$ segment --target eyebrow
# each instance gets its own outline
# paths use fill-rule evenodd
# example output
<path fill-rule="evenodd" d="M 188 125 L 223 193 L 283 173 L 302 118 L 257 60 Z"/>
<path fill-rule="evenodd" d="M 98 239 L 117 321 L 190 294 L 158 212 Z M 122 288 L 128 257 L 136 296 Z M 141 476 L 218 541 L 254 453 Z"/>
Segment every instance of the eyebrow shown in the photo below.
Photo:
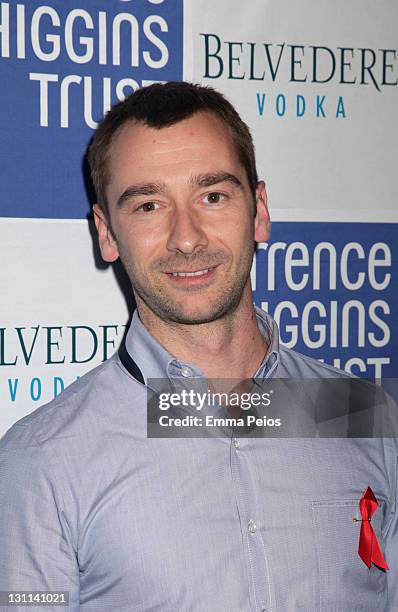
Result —
<path fill-rule="evenodd" d="M 197 175 L 191 178 L 190 182 L 195 185 L 202 187 L 208 187 L 224 182 L 228 182 L 242 189 L 242 184 L 240 180 L 234 175 L 230 173 L 226 172 L 218 172 L 216 173 L 210 173 Z"/>
<path fill-rule="evenodd" d="M 164 183 L 146 183 L 144 184 L 132 185 L 126 188 L 119 198 L 117 202 L 117 208 L 122 208 L 125 203 L 129 200 L 135 197 L 142 196 L 148 196 L 155 195 L 160 193 L 164 193 L 166 189 Z"/>
<path fill-rule="evenodd" d="M 122 208 L 127 201 L 136 197 L 143 196 L 150 196 L 165 193 L 166 187 L 164 183 L 145 183 L 143 184 L 132 185 L 126 188 L 117 201 L 117 208 Z M 237 187 L 243 188 L 240 180 L 233 174 L 226 172 L 217 172 L 215 173 L 209 173 L 201 174 L 190 177 L 189 182 L 193 185 L 201 187 L 209 187 L 224 182 L 228 182 Z"/>

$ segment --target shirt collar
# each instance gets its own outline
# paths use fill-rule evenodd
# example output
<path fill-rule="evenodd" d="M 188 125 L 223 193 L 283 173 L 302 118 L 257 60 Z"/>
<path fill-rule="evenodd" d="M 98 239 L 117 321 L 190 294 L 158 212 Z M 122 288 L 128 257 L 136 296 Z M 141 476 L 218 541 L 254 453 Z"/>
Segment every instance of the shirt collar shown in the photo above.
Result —
<path fill-rule="evenodd" d="M 145 383 L 147 383 L 148 378 L 166 378 L 169 365 L 174 359 L 172 355 L 152 336 L 140 320 L 137 309 L 135 309 L 129 329 L 126 336 L 125 345 L 128 353 L 140 370 L 143 376 Z"/>
<path fill-rule="evenodd" d="M 279 363 L 280 358 L 279 347 L 279 330 L 277 325 L 273 318 L 267 313 L 255 305 L 255 310 L 260 331 L 262 335 L 266 340 L 268 344 L 267 352 L 262 362 L 253 377 L 262 379 L 267 378 L 275 371 Z"/>
<path fill-rule="evenodd" d="M 204 376 L 202 371 L 198 367 L 191 363 L 182 362 L 174 357 L 150 334 L 141 321 L 136 308 L 133 314 L 131 324 L 126 336 L 125 347 L 131 364 L 131 360 L 139 370 L 145 383 L 151 378 L 177 378 L 181 377 L 200 378 Z M 279 361 L 279 332 L 277 324 L 268 313 L 255 306 L 255 311 L 260 331 L 268 345 L 268 350 L 262 362 L 252 378 L 258 379 L 268 378 L 277 368 Z M 122 362 L 133 375 L 137 377 L 126 364 L 125 360 L 121 358 Z"/>

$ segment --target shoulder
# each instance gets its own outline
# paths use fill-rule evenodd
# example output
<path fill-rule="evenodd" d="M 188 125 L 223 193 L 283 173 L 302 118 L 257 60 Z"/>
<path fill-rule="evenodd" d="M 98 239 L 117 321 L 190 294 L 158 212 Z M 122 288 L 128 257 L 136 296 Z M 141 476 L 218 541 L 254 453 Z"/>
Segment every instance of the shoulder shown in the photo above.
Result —
<path fill-rule="evenodd" d="M 351 374 L 327 364 L 288 348 L 281 345 L 279 349 L 280 355 L 280 365 L 284 376 L 288 377 L 303 378 L 342 378 L 348 380 L 357 378 Z"/>
<path fill-rule="evenodd" d="M 123 386 L 127 384 L 137 387 L 141 386 L 126 375 L 116 354 L 108 360 L 87 373 L 69 386 L 58 396 L 50 402 L 41 406 L 16 422 L 6 433 L 0 441 L 0 451 L 7 449 L 7 451 L 21 449 L 26 451 L 35 447 L 48 447 L 51 443 L 60 446 L 66 441 L 80 440 L 84 443 L 84 438 L 89 432 L 106 428 L 108 419 L 114 418 L 114 411 L 115 405 L 122 406 Z M 140 395 L 140 389 L 136 389 L 136 395 Z"/>
<path fill-rule="evenodd" d="M 331 428 L 327 436 L 339 432 L 337 437 L 368 438 L 378 438 L 384 447 L 391 447 L 394 454 L 398 455 L 398 408 L 396 400 L 392 397 L 384 387 L 371 380 L 358 377 L 329 365 L 323 363 L 285 347 L 280 347 L 280 362 L 277 374 L 279 378 L 291 379 L 292 386 L 296 391 L 298 397 L 301 389 L 305 389 L 306 398 L 312 397 L 313 407 L 318 411 L 317 418 L 319 422 L 326 421 Z M 344 429 L 333 429 L 337 424 Z"/>

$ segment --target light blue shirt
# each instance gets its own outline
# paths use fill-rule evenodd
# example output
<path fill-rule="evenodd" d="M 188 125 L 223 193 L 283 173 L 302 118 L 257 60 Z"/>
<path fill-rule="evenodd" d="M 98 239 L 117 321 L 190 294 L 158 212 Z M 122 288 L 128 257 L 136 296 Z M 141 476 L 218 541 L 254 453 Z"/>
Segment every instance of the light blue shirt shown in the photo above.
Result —
<path fill-rule="evenodd" d="M 126 340 L 127 357 L 135 361 L 135 373 L 126 368 L 117 354 L 70 386 L 59 397 L 17 422 L 0 441 L 0 590 L 68 590 L 71 611 L 98 612 L 242 612 L 327 611 L 340 612 L 398 610 L 397 578 L 398 558 L 397 512 L 397 439 L 243 438 L 228 437 L 164 439 L 147 437 L 146 386 L 137 379 L 203 376 L 193 363 L 182 363 L 170 355 L 146 330 L 135 311 Z M 269 344 L 269 350 L 255 377 L 317 378 L 343 376 L 341 372 L 278 345 L 278 327 L 268 315 L 256 307 L 258 323 Z M 374 566 L 368 569 L 358 555 L 359 530 L 358 501 L 369 484 L 380 502 L 372 523 L 390 568 L 386 573 Z"/>

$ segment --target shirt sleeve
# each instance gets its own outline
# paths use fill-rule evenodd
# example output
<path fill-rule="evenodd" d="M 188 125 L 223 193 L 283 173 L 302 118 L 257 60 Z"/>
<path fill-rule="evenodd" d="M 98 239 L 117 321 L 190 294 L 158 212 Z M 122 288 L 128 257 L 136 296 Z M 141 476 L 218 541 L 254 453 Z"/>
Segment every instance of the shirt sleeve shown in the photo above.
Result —
<path fill-rule="evenodd" d="M 51 464 L 42 445 L 37 443 L 29 427 L 15 424 L 0 441 L 0 591 L 65 591 L 69 593 L 69 605 L 65 607 L 47 605 L 41 609 L 74 612 L 79 611 L 79 569 L 72 534 L 60 488 L 51 470 Z M 28 610 L 26 606 L 13 605 L 9 610 Z"/>

